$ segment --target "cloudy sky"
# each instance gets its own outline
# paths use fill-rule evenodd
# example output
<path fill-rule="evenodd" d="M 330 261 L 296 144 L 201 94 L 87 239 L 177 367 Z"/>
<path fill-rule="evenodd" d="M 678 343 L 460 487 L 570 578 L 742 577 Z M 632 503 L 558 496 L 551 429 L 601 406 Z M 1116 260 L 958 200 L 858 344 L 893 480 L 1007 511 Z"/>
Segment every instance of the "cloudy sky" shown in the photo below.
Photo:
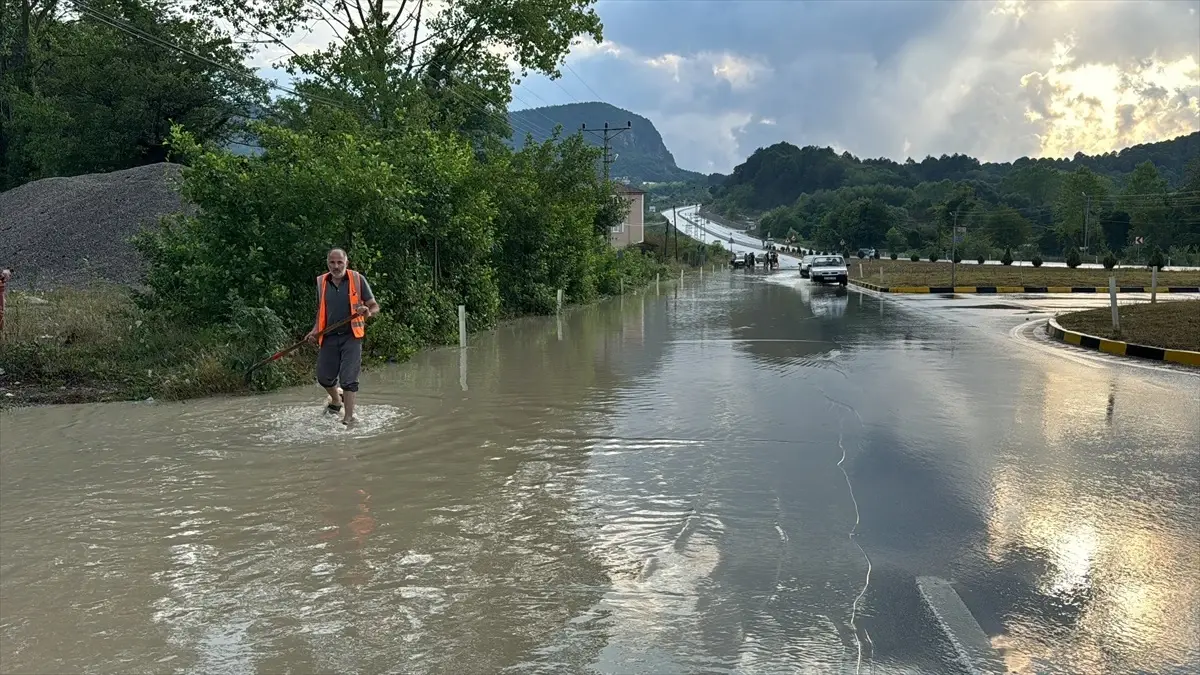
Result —
<path fill-rule="evenodd" d="M 600 99 L 652 119 L 682 168 L 727 173 L 756 149 L 783 140 L 799 145 L 826 145 L 861 156 L 903 158 L 964 152 L 984 160 L 1007 161 L 1023 156 L 1069 156 L 1078 151 L 1093 154 L 1200 130 L 1200 0 L 933 0 L 926 2 L 895 0 L 600 0 L 596 7 L 604 23 L 605 42 L 580 44 L 573 50 L 562 78 L 553 82 L 534 74 L 514 89 L 514 109 Z"/>

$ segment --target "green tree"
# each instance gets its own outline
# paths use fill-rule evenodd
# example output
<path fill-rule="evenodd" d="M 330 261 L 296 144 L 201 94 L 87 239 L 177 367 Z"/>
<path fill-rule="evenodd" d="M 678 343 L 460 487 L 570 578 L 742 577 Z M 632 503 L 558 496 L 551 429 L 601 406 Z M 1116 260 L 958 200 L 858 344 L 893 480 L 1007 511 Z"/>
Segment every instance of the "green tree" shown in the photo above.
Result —
<path fill-rule="evenodd" d="M 1168 188 L 1167 181 L 1161 177 L 1153 163 L 1148 160 L 1136 166 L 1118 200 L 1119 207 L 1129 215 L 1130 231 L 1133 236 L 1144 237 L 1145 242 L 1154 244 L 1163 249 L 1169 248 L 1176 240 L 1176 223 L 1171 217 L 1171 208 L 1168 201 Z"/>
<path fill-rule="evenodd" d="M 903 251 L 908 244 L 904 235 L 897 227 L 894 226 L 886 232 L 886 244 L 888 251 L 897 253 Z"/>
<path fill-rule="evenodd" d="M 165 160 L 165 141 L 172 123 L 184 124 L 200 142 L 224 142 L 237 133 L 239 118 L 265 99 L 265 90 L 243 63 L 247 47 L 233 45 L 206 15 L 185 16 L 178 3 L 129 0 L 89 0 L 87 12 L 73 14 L 51 11 L 56 3 L 0 0 L 0 15 L 5 19 L 3 33 L 10 36 L 9 20 L 19 25 L 28 17 L 30 29 L 19 28 L 8 42 L 21 54 L 5 58 L 13 68 L 0 70 L 1 101 L 0 166 L 4 188 L 42 177 L 109 171 Z M 204 58 L 185 57 L 160 43 L 175 44 Z"/>
<path fill-rule="evenodd" d="M 336 104 L 352 110 L 364 120 L 388 129 L 420 119 L 434 123 L 438 128 L 459 130 L 473 135 L 478 144 L 487 136 L 508 136 L 507 108 L 511 98 L 512 79 L 503 54 L 512 56 L 523 76 L 531 70 L 559 78 L 559 66 L 575 39 L 584 35 L 601 42 L 603 28 L 590 0 L 547 0 L 500 3 L 489 0 L 463 0 L 449 4 L 438 13 L 423 0 L 407 0 L 394 9 L 368 0 L 339 0 L 333 3 L 274 0 L 209 0 L 196 6 L 225 18 L 245 39 L 268 40 L 292 53 L 281 65 L 291 73 L 306 78 L 298 88 L 308 95 L 302 106 Z M 315 22 L 325 23 L 337 38 L 328 48 L 308 54 L 297 54 L 280 38 Z"/>
<path fill-rule="evenodd" d="M 1187 164 L 1185 180 L 1178 190 L 1171 195 L 1172 211 L 1172 217 L 1178 228 L 1180 245 L 1200 247 L 1200 198 L 1200 163 L 1200 156 L 1194 158 Z"/>
<path fill-rule="evenodd" d="M 1092 223 L 1090 214 L 1085 212 L 1090 207 L 1094 213 L 1097 206 L 1107 199 L 1109 192 L 1108 181 L 1086 167 L 1080 167 L 1064 178 L 1055 198 L 1053 210 L 1055 225 L 1060 241 L 1073 242 L 1078 246 L 1084 244 L 1085 234 L 1089 242 L 1098 238 L 1101 231 L 1099 224 Z M 1085 233 L 1085 224 L 1089 232 Z"/>
<path fill-rule="evenodd" d="M 1038 206 L 1051 204 L 1057 194 L 1063 179 L 1063 172 L 1041 164 L 1033 164 L 1013 170 L 1000 181 L 999 190 L 1002 194 L 1018 194 L 1026 197 L 1031 206 Z"/>
<path fill-rule="evenodd" d="M 1006 249 L 1019 248 L 1027 242 L 1031 234 L 1032 228 L 1029 222 L 1014 209 L 1007 207 L 1000 207 L 988 214 L 984 230 L 995 246 Z"/>
<path fill-rule="evenodd" d="M 498 244 L 494 260 L 498 275 L 504 309 L 507 313 L 548 312 L 555 308 L 557 289 L 562 288 L 572 301 L 592 300 L 599 293 L 598 257 L 607 245 L 608 226 L 621 220 L 624 201 L 597 178 L 594 166 L 600 152 L 575 134 L 561 141 L 555 137 L 539 144 L 529 144 L 509 157 L 495 161 L 488 167 L 491 184 L 505 186 L 494 197 L 498 207 L 495 224 Z"/>
<path fill-rule="evenodd" d="M 886 205 L 881 202 L 863 197 L 854 200 L 827 214 L 822 222 L 821 229 L 824 233 L 820 235 L 817 244 L 821 246 L 842 248 L 841 242 L 845 240 L 845 246 L 850 248 L 863 247 L 877 247 L 883 243 L 886 233 L 891 225 L 891 215 Z"/>
<path fill-rule="evenodd" d="M 369 323 L 379 345 L 396 345 L 395 358 L 417 342 L 450 340 L 456 330 L 455 305 L 471 306 L 473 326 L 486 326 L 498 316 L 499 292 L 490 262 L 493 243 L 491 222 L 497 212 L 471 149 L 463 139 L 427 131 L 380 141 L 339 133 L 321 137 L 258 124 L 265 152 L 254 158 L 207 150 L 177 127 L 170 144 L 190 165 L 184 172 L 182 195 L 201 208 L 196 215 L 175 217 L 137 240 L 149 265 L 147 283 L 155 293 L 146 301 L 157 311 L 192 326 L 226 323 L 239 307 L 268 308 L 293 327 L 312 322 L 315 281 L 325 251 L 336 245 L 347 249 L 353 267 L 367 275 L 382 305 L 396 308 L 388 321 Z"/>

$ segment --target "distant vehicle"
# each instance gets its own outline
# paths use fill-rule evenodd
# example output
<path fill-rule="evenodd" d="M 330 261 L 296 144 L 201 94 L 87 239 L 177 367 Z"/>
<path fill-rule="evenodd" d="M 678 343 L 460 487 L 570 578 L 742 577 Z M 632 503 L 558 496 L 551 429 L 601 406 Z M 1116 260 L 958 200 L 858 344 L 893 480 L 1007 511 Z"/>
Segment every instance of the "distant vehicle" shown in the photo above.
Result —
<path fill-rule="evenodd" d="M 839 255 L 827 255 L 825 256 L 815 256 L 809 270 L 809 277 L 812 282 L 822 284 L 829 282 L 836 282 L 843 287 L 848 285 L 848 270 L 844 259 Z"/>
<path fill-rule="evenodd" d="M 875 254 L 875 249 L 871 248 L 860 248 L 857 252 L 858 257 L 863 258 L 873 258 Z"/>
<path fill-rule="evenodd" d="M 733 269 L 741 269 L 746 266 L 748 261 L 742 257 L 735 254 L 730 258 L 730 264 Z"/>
<path fill-rule="evenodd" d="M 812 261 L 817 257 L 814 255 L 805 255 L 800 262 L 800 276 L 803 278 L 809 278 L 810 268 Z"/>

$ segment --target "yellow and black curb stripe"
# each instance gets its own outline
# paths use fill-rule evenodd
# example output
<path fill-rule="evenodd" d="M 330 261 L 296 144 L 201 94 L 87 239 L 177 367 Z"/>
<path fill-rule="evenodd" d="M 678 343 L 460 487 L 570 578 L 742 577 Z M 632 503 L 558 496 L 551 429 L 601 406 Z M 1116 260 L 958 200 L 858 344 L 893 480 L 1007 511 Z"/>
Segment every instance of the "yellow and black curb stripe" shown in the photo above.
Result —
<path fill-rule="evenodd" d="M 904 286 L 892 287 L 882 286 L 851 278 L 849 283 L 874 291 L 884 293 L 931 294 L 989 294 L 1018 293 L 1108 293 L 1108 287 L 1026 286 Z M 1161 286 L 1156 288 L 1158 293 L 1200 293 L 1200 287 Z M 1154 288 L 1139 286 L 1119 286 L 1116 290 L 1120 293 L 1150 293 Z"/>
<path fill-rule="evenodd" d="M 1111 354 L 1177 363 L 1200 368 L 1200 352 L 1159 348 L 1106 339 L 1064 329 L 1053 317 L 1047 323 L 1046 332 L 1053 339 L 1085 348 Z"/>

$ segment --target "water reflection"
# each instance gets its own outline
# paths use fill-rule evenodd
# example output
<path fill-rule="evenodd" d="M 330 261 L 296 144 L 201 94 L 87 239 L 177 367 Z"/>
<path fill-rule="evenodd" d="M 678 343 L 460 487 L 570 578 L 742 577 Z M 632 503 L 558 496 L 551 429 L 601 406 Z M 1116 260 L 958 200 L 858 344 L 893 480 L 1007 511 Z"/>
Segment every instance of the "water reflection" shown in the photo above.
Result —
<path fill-rule="evenodd" d="M 484 672 L 517 663 L 601 595 L 609 577 L 604 564 L 579 537 L 572 499 L 591 440 L 572 437 L 607 409 L 602 392 L 617 384 L 605 338 L 639 322 L 640 303 L 622 314 L 614 305 L 570 311 L 557 319 L 519 322 L 472 341 L 472 347 L 423 353 L 404 367 L 372 371 L 364 377 L 360 412 L 372 434 L 338 433 L 325 420 L 312 388 L 254 399 L 216 400 L 188 404 L 81 406 L 5 413 L 0 484 L 4 575 L 3 630 L 5 669 L 44 672 L 122 670 L 128 658 L 174 670 L 237 672 L 326 671 Z M 265 439 L 260 447 L 230 422 L 245 405 L 261 406 Z M 600 645 L 590 632 L 550 659 L 559 665 L 591 661 Z"/>
<path fill-rule="evenodd" d="M 546 318 L 512 322 L 459 347 L 425 352 L 402 366 L 368 372 L 360 399 L 363 428 L 349 433 L 323 414 L 315 387 L 248 399 L 216 399 L 186 404 L 82 406 L 5 412 L 0 419 L 0 655 L 6 671 L 339 672 L 954 672 L 952 647 L 916 592 L 914 576 L 949 578 L 1017 672 L 1193 672 L 1200 663 L 1200 583 L 1196 531 L 1200 524 L 1200 390 L 1195 379 L 1085 366 L 1038 352 L 1016 352 L 1006 333 L 961 311 L 952 319 L 863 295 L 758 275 L 721 273 Z"/>
<path fill-rule="evenodd" d="M 1010 668 L 1017 672 L 1191 672 L 1200 656 L 1200 545 L 1195 533 L 1200 517 L 1200 435 L 1195 411 L 1200 408 L 1200 390 L 1187 378 L 1181 391 L 1120 370 L 1080 368 L 1053 361 L 1037 377 L 1042 396 L 1019 400 L 1017 417 L 1039 433 L 1027 442 L 1045 449 L 1036 455 L 1024 448 L 1005 449 L 1013 456 L 994 473 L 992 516 L 988 523 L 987 554 L 1006 578 L 1005 635 L 997 640 L 1010 652 Z"/>

